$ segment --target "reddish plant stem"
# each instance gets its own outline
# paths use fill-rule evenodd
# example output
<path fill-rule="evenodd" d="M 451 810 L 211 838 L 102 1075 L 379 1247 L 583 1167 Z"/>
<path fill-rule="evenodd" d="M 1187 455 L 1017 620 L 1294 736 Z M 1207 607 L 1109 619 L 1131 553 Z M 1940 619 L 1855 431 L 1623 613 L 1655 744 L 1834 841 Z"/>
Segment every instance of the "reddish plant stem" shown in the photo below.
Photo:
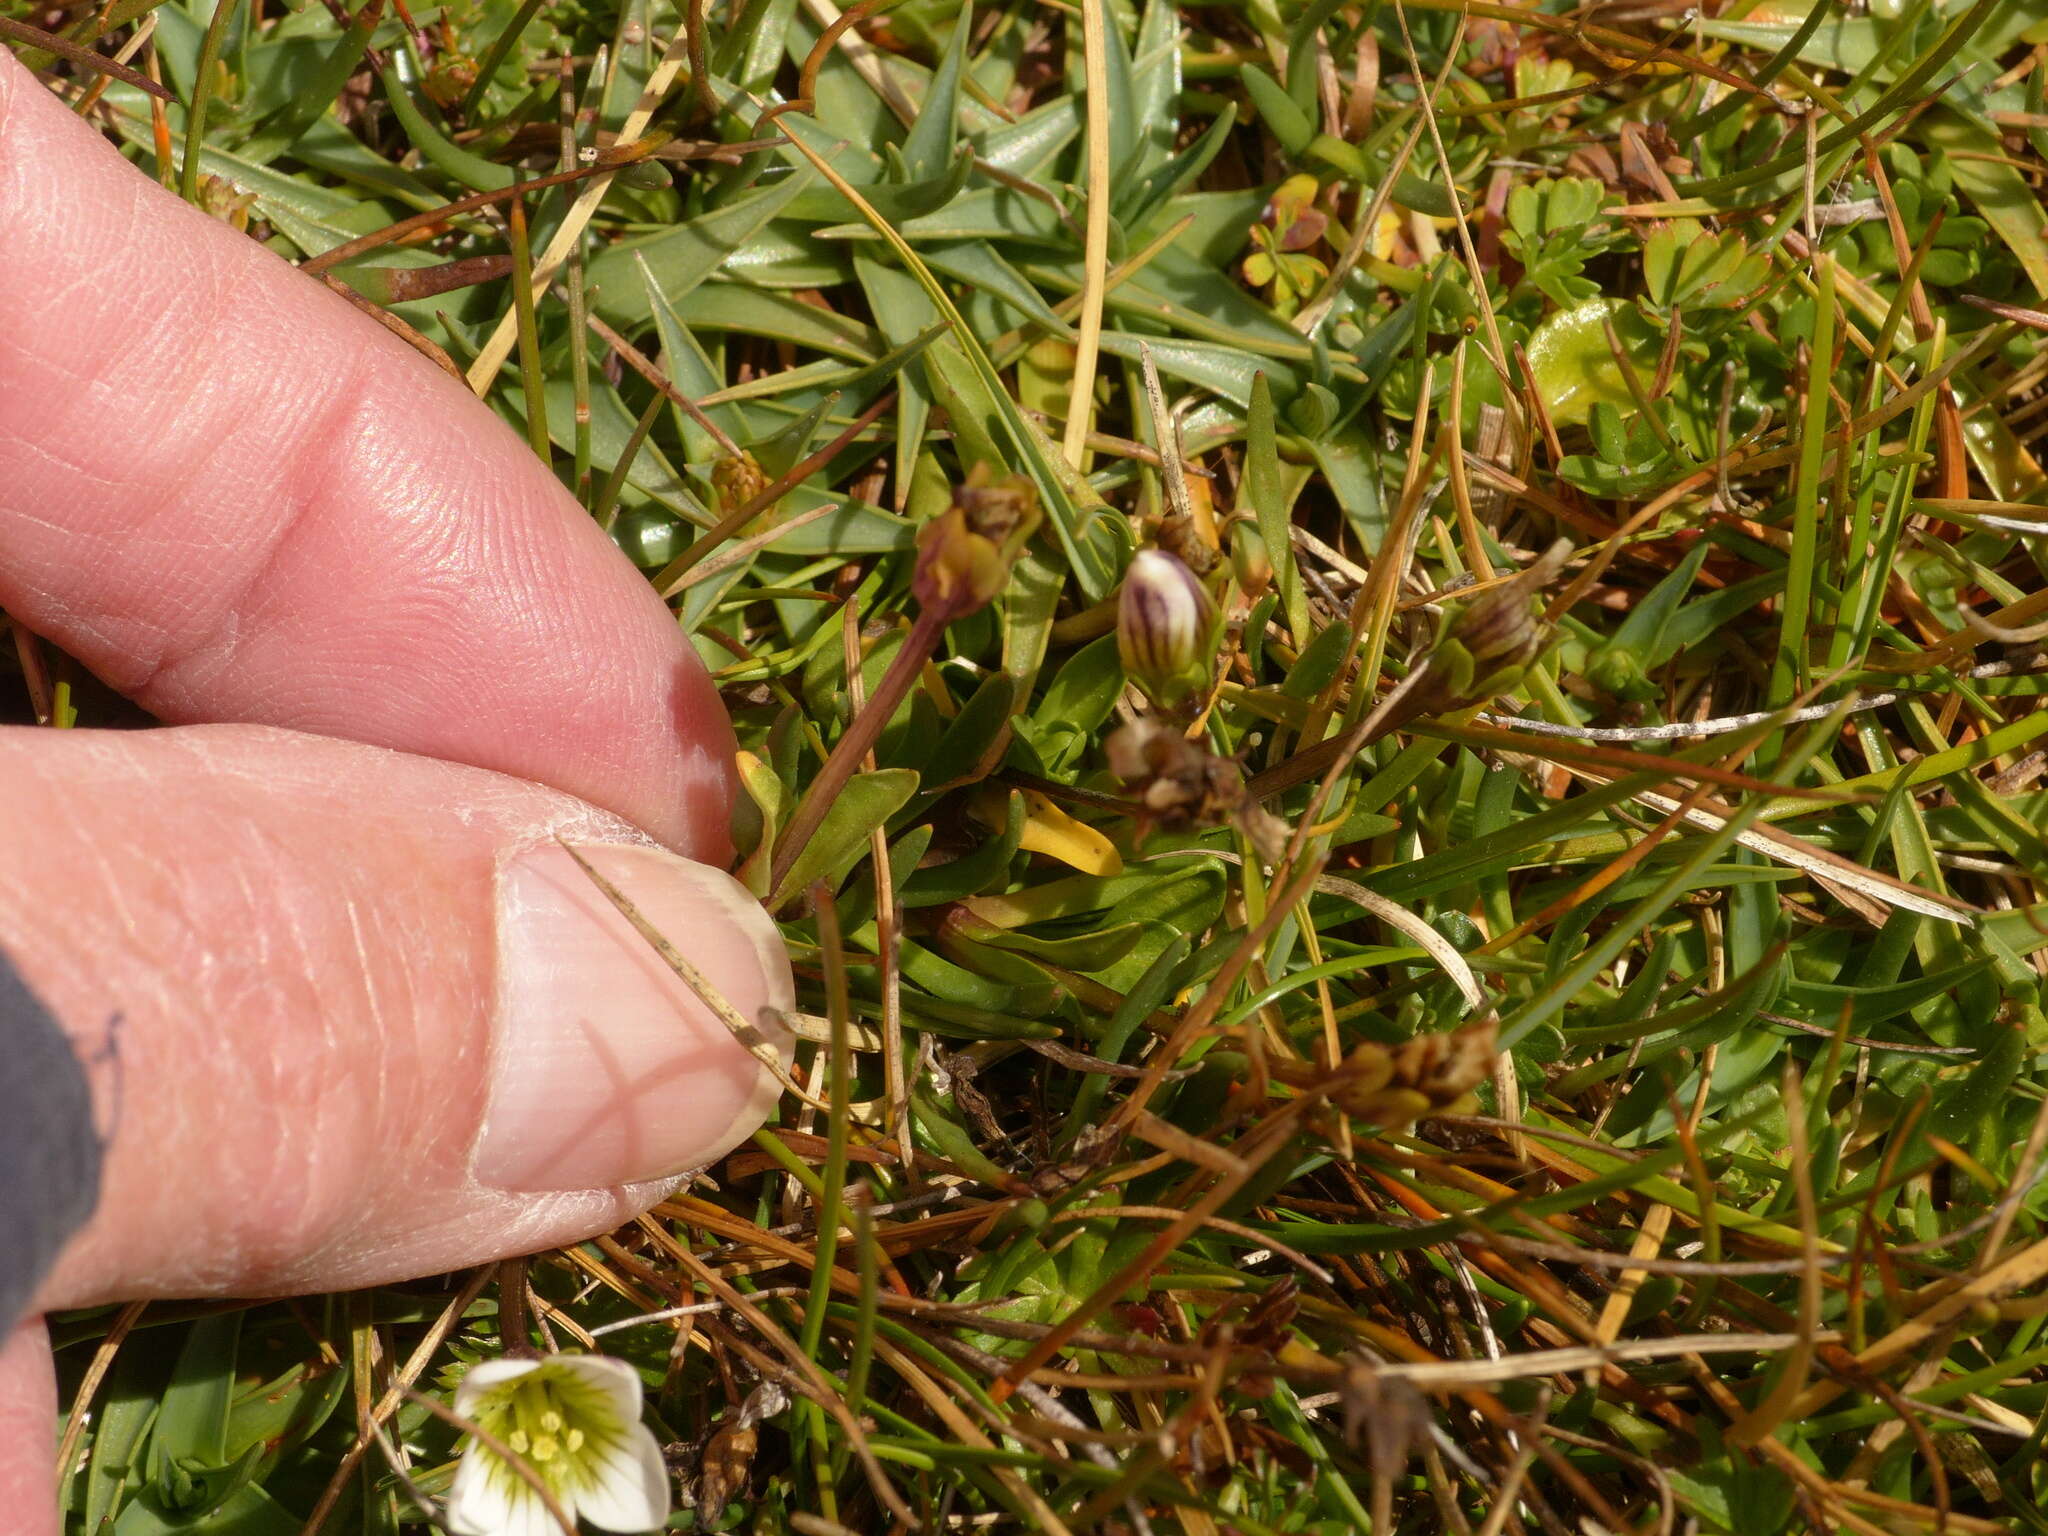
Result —
<path fill-rule="evenodd" d="M 927 608 L 920 614 L 887 671 L 835 747 L 777 841 L 770 882 L 770 891 L 779 891 L 796 858 L 816 832 L 827 811 L 858 768 L 930 658 L 947 623 L 959 614 L 945 609 Z"/>

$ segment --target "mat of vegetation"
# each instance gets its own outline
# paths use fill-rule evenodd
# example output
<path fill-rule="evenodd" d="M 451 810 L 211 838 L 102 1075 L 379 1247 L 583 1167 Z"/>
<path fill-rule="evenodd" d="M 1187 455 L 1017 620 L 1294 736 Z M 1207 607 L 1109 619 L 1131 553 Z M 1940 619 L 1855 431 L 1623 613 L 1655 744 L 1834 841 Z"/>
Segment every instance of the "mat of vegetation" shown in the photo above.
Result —
<path fill-rule="evenodd" d="M 460 1431 L 440 1416 L 465 1368 L 514 1346 L 603 1350 L 639 1367 L 686 1531 L 1979 1532 L 2044 1529 L 2047 776 L 2048 478 L 2027 445 L 2048 427 L 2048 16 L 2010 0 L 1554 5 L 1362 0 L 1078 0 L 719 1 L 7 2 L 8 36 L 143 168 L 373 309 L 489 399 L 645 569 L 719 678 L 743 741 L 742 877 L 784 925 L 804 1009 L 788 1093 L 772 1126 L 630 1229 L 529 1263 L 289 1304 L 136 1308 L 59 1320 L 71 1529 L 122 1536 L 419 1530 L 448 1490 Z"/>

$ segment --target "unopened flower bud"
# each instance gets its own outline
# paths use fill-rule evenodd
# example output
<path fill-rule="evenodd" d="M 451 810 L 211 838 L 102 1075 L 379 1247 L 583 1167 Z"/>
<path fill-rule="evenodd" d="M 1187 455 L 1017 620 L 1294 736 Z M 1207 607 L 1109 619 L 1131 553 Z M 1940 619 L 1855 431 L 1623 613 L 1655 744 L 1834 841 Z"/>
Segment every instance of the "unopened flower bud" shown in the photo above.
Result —
<path fill-rule="evenodd" d="M 1248 522 L 1237 522 L 1231 530 L 1230 549 L 1233 571 L 1238 586 L 1247 598 L 1255 600 L 1265 592 L 1272 580 L 1272 567 L 1266 543 L 1258 529 Z"/>
<path fill-rule="evenodd" d="M 1159 550 L 1146 550 L 1135 555 L 1126 572 L 1120 596 L 1117 629 L 1119 655 L 1126 675 L 1161 708 L 1172 708 L 1193 693 L 1206 687 L 1212 675 L 1216 611 L 1208 592 L 1182 561 Z"/>
<path fill-rule="evenodd" d="M 769 479 L 751 454 L 742 448 L 736 455 L 722 455 L 713 464 L 711 474 L 712 483 L 718 493 L 722 510 L 728 513 L 751 501 L 769 485 Z"/>
<path fill-rule="evenodd" d="M 1472 658 L 1475 681 L 1481 681 L 1500 672 L 1518 672 L 1541 652 L 1547 631 L 1532 610 L 1530 594 L 1522 583 L 1512 582 L 1476 598 L 1458 617 L 1450 629 L 1450 638 L 1463 645 Z"/>
<path fill-rule="evenodd" d="M 1393 725 L 1424 715 L 1445 715 L 1475 707 L 1515 686 L 1546 646 L 1551 629 L 1531 609 L 1532 597 L 1562 568 L 1571 546 L 1561 539 L 1524 571 L 1472 600 L 1428 657 Z"/>

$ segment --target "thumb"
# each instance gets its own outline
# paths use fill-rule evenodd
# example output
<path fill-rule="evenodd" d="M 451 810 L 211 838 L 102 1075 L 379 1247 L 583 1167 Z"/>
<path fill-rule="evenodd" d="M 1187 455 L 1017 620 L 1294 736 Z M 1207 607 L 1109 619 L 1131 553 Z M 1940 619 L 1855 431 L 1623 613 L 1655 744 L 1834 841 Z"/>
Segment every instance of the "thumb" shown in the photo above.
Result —
<path fill-rule="evenodd" d="M 85 1061 L 104 1150 L 100 1203 L 37 1294 L 34 1310 L 136 1297 L 350 1289 L 581 1240 L 651 1205 L 671 1177 L 720 1156 L 766 1117 L 776 1083 L 704 1001 L 669 969 L 561 845 L 570 843 L 683 952 L 744 1021 L 792 1006 L 791 980 L 772 923 L 729 875 L 666 853 L 620 820 L 555 791 L 473 768 L 267 728 L 226 726 L 125 733 L 0 730 L 1 951 Z M 789 1039 L 778 1018 L 761 1029 L 779 1047 Z"/>
<path fill-rule="evenodd" d="M 32 1320 L 0 1335 L 0 1505 L 9 1511 L 9 1529 L 21 1536 L 53 1536 L 58 1529 L 54 1420 L 56 1397 L 49 1341 L 41 1320 Z"/>

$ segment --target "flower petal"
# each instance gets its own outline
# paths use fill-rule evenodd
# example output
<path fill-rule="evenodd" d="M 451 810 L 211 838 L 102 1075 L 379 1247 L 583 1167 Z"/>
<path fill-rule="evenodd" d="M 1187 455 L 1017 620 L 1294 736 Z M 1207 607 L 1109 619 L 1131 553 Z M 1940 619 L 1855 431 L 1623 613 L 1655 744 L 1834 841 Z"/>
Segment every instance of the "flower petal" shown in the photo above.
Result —
<path fill-rule="evenodd" d="M 668 1471 L 659 1445 L 650 1430 L 634 1422 L 620 1439 L 603 1443 L 592 1442 L 582 1447 L 582 1465 L 588 1469 L 586 1480 L 580 1481 L 574 1493 L 578 1512 L 592 1524 L 610 1532 L 637 1533 L 658 1530 L 666 1524 L 670 1508 Z"/>
<path fill-rule="evenodd" d="M 545 1364 L 551 1373 L 602 1394 L 605 1400 L 603 1411 L 616 1416 L 621 1425 L 637 1425 L 642 1417 L 643 1392 L 641 1378 L 636 1368 L 622 1360 L 610 1356 L 564 1354 L 551 1357 Z"/>
<path fill-rule="evenodd" d="M 489 1451 L 473 1444 L 462 1456 L 444 1510 L 444 1521 L 454 1536 L 562 1536 L 561 1527 L 533 1487 Z"/>
<path fill-rule="evenodd" d="M 454 1401 L 454 1411 L 467 1417 L 474 1417 L 472 1410 L 479 1396 L 542 1367 L 539 1360 L 495 1359 L 480 1362 L 472 1366 L 457 1386 Z"/>
<path fill-rule="evenodd" d="M 511 1520 L 505 1529 L 504 1536 L 573 1536 L 576 1530 L 573 1511 L 567 1528 L 553 1515 L 537 1492 L 522 1480 L 510 1503 Z"/>

